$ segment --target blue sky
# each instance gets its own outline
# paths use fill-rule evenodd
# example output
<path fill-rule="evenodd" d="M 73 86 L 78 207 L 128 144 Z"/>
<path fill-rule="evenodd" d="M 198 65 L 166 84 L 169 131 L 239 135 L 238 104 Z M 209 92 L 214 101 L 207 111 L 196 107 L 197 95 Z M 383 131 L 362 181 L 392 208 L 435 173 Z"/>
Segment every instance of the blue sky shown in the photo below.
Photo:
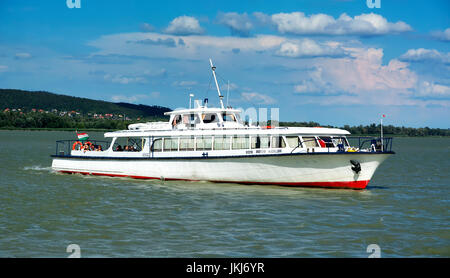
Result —
<path fill-rule="evenodd" d="M 339 126 L 378 123 L 381 114 L 386 114 L 385 123 L 400 126 L 450 128 L 450 1 L 380 0 L 381 8 L 369 8 L 366 0 L 290 1 L 148 1 L 80 0 L 81 7 L 69 9 L 65 0 L 38 1 L 4 0 L 0 3 L 0 87 L 33 90 L 44 90 L 57 93 L 103 100 L 162 105 L 173 109 L 187 106 L 190 91 L 200 100 L 208 96 L 211 104 L 217 104 L 217 95 L 212 83 L 208 59 L 212 58 L 215 63 L 224 95 L 229 81 L 229 105 L 245 109 L 252 107 L 279 108 L 280 121 L 310 121 Z"/>

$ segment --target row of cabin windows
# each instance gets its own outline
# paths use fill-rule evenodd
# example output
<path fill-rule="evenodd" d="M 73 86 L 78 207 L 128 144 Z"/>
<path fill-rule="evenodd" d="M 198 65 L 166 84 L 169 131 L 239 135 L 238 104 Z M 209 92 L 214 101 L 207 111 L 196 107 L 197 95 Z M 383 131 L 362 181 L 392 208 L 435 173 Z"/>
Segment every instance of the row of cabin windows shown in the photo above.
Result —
<path fill-rule="evenodd" d="M 241 137 L 237 136 L 231 137 L 215 137 L 214 142 L 211 136 L 205 137 L 193 137 L 171 138 L 161 138 L 153 140 L 152 151 L 156 152 L 167 151 L 195 151 L 220 150 L 230 150 L 230 146 L 232 150 L 247 149 L 283 148 L 289 147 L 292 148 L 298 147 L 302 148 L 303 146 L 307 148 L 319 147 L 334 147 L 341 144 L 348 146 L 347 141 L 342 138 L 319 137 L 319 140 L 323 140 L 323 145 L 319 145 L 315 137 L 303 137 L 303 145 L 298 136 L 285 136 L 286 140 L 281 136 L 263 136 Z"/>
<path fill-rule="evenodd" d="M 184 115 L 179 115 L 175 116 L 173 121 L 172 124 L 174 126 L 180 124 L 197 124 L 201 123 L 199 116 L 196 114 L 182 114 Z M 204 124 L 205 123 L 215 123 L 220 121 L 219 118 L 219 114 L 215 113 L 208 113 L 204 114 L 201 114 L 201 118 Z M 232 113 L 223 113 L 221 114 L 223 122 L 236 122 L 237 120 L 236 116 Z"/>

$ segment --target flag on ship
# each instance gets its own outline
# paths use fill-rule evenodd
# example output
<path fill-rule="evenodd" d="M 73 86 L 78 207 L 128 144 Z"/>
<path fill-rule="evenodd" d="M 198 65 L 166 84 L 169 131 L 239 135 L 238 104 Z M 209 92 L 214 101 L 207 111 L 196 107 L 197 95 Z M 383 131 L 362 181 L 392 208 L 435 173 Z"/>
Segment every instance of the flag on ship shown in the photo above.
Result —
<path fill-rule="evenodd" d="M 77 132 L 78 139 L 81 141 L 84 141 L 89 139 L 89 137 L 87 133 L 79 133 Z"/>

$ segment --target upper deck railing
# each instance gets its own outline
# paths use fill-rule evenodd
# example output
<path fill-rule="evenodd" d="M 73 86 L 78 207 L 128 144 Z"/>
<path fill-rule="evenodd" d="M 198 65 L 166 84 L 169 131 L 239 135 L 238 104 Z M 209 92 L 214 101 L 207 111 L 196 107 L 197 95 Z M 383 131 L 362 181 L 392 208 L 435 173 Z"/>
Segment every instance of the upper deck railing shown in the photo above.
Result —
<path fill-rule="evenodd" d="M 356 137 L 348 136 L 347 139 L 348 140 L 350 145 L 357 146 L 359 150 L 368 149 L 373 152 L 392 152 L 393 137 L 382 137 L 384 138 L 376 137 Z"/>

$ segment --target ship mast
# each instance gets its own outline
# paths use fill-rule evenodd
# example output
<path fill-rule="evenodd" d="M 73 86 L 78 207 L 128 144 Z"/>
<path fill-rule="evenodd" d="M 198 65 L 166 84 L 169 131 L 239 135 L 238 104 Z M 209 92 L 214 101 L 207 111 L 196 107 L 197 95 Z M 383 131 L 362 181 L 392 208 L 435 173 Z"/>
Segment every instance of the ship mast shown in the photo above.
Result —
<path fill-rule="evenodd" d="M 214 66 L 213 65 L 212 61 L 213 60 L 209 59 L 210 63 L 214 78 L 215 82 L 219 97 L 221 108 L 224 109 L 223 99 L 223 95 L 222 97 L 219 86 L 217 80 L 215 72 L 216 67 Z"/>

